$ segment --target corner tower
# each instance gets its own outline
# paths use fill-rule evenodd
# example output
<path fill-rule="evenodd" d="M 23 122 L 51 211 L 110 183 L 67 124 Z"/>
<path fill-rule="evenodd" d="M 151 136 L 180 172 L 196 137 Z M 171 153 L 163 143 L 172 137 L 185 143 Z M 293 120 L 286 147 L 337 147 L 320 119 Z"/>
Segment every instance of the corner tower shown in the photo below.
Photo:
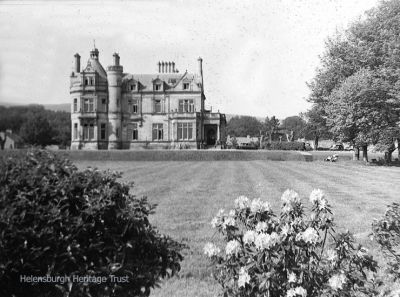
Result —
<path fill-rule="evenodd" d="M 121 108 L 121 90 L 122 80 L 123 68 L 120 64 L 120 58 L 118 54 L 114 52 L 113 57 L 113 65 L 107 66 L 108 92 L 109 99 L 108 112 L 108 118 L 109 122 L 108 133 L 108 149 L 120 149 L 122 144 L 121 139 L 122 141 Z"/>

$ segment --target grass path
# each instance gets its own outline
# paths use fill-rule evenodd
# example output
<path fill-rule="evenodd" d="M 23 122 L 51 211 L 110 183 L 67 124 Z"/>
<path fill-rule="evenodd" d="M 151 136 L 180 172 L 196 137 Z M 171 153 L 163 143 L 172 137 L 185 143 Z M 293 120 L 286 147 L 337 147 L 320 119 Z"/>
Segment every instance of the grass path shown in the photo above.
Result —
<path fill-rule="evenodd" d="M 372 245 L 368 240 L 372 219 L 383 214 L 387 205 L 395 201 L 399 201 L 400 183 L 400 168 L 370 167 L 351 162 L 328 163 L 330 162 L 262 161 L 171 162 L 109 162 L 79 161 L 78 168 L 93 167 L 122 171 L 124 180 L 134 181 L 135 185 L 132 191 L 138 196 L 147 196 L 150 202 L 158 204 L 155 215 L 150 219 L 161 231 L 188 244 L 190 249 L 185 252 L 185 257 L 179 277 L 167 281 L 160 289 L 156 289 L 151 296 L 213 296 L 218 293 L 219 287 L 210 276 L 210 271 L 207 260 L 203 255 L 202 248 L 214 235 L 209 222 L 220 208 L 231 209 L 235 198 L 240 195 L 245 195 L 251 198 L 259 197 L 270 202 L 274 209 L 278 211 L 280 204 L 280 196 L 285 189 L 290 188 L 298 192 L 306 200 L 313 188 L 319 188 L 325 191 L 335 214 L 335 219 L 339 229 L 343 230 L 348 229 L 357 235 L 360 241 Z"/>

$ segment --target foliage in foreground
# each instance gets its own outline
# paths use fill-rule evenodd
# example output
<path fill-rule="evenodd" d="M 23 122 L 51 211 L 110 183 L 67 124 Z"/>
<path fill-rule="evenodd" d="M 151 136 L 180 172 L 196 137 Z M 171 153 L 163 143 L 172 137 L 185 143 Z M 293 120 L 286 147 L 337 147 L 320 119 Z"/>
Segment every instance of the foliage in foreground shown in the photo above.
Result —
<path fill-rule="evenodd" d="M 375 220 L 372 225 L 373 236 L 380 246 L 381 250 L 384 254 L 387 261 L 386 274 L 385 276 L 387 284 L 390 277 L 392 282 L 400 282 L 400 204 L 396 203 L 392 203 L 388 208 L 383 217 L 379 220 Z M 400 285 L 397 292 L 400 296 Z"/>
<path fill-rule="evenodd" d="M 158 284 L 161 278 L 173 275 L 180 269 L 182 245 L 159 233 L 149 222 L 148 216 L 153 213 L 155 206 L 148 203 L 146 198 L 136 199 L 129 191 L 129 185 L 118 182 L 119 174 L 89 169 L 80 172 L 70 161 L 45 151 L 29 151 L 24 157 L 0 160 L 0 296 L 25 296 L 29 292 L 29 296 L 65 296 L 66 291 L 72 296 L 148 296 L 151 288 Z M 69 276 L 72 281 L 74 276 L 104 277 L 105 281 L 96 282 L 92 281 L 39 282 L 33 283 L 21 282 L 21 276 L 32 276 L 44 277 Z M 112 279 L 111 275 L 118 277 Z"/>
<path fill-rule="evenodd" d="M 224 296 L 285 296 L 289 297 L 300 296 L 367 296 L 376 295 L 373 273 L 376 272 L 377 264 L 364 247 L 355 243 L 351 233 L 335 233 L 331 209 L 321 190 L 314 190 L 309 197 L 312 204 L 311 214 L 307 217 L 303 206 L 297 193 L 291 190 L 286 190 L 282 196 L 282 207 L 280 217 L 276 216 L 268 203 L 257 199 L 251 201 L 246 197 L 242 196 L 235 200 L 235 208 L 226 213 L 222 209 L 212 221 L 212 224 L 224 238 L 226 245 L 223 253 L 214 243 L 208 243 L 204 248 L 205 254 L 210 257 L 214 267 L 214 275 L 216 279 L 223 287 Z"/>

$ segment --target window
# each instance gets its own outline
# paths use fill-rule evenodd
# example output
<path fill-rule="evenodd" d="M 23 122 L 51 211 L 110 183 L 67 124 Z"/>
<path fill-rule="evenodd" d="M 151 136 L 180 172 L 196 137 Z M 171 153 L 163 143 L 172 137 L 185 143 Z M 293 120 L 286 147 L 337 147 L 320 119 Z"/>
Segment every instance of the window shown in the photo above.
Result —
<path fill-rule="evenodd" d="M 94 78 L 91 77 L 90 80 L 90 85 L 94 85 Z"/>
<path fill-rule="evenodd" d="M 94 139 L 94 124 L 84 124 L 83 129 L 83 136 L 84 140 L 90 140 Z"/>
<path fill-rule="evenodd" d="M 94 110 L 94 99 L 84 99 L 84 101 L 83 108 L 84 112 L 93 112 Z"/>
<path fill-rule="evenodd" d="M 117 99 L 117 107 L 121 106 L 120 105 L 120 99 Z"/>
<path fill-rule="evenodd" d="M 73 102 L 73 111 L 76 112 L 77 112 L 77 98 L 75 98 Z"/>
<path fill-rule="evenodd" d="M 100 138 L 101 140 L 105 140 L 106 138 L 106 124 L 104 123 L 103 122 L 100 126 Z"/>
<path fill-rule="evenodd" d="M 185 112 L 194 112 L 194 100 L 192 99 L 182 99 L 184 100 L 179 100 L 179 111 L 180 113 Z"/>
<path fill-rule="evenodd" d="M 158 83 L 154 85 L 154 90 L 157 91 L 161 91 L 161 83 Z"/>
<path fill-rule="evenodd" d="M 138 100 L 129 100 L 128 103 L 128 109 L 130 113 L 136 113 L 134 114 L 138 113 Z"/>
<path fill-rule="evenodd" d="M 157 113 L 161 113 L 161 100 L 155 100 L 154 103 L 154 112 Z"/>
<path fill-rule="evenodd" d="M 89 124 L 89 137 L 90 141 L 92 139 L 94 139 L 94 124 Z"/>
<path fill-rule="evenodd" d="M 177 129 L 178 140 L 189 140 L 193 139 L 193 135 L 192 130 L 193 132 L 193 127 L 192 123 L 178 123 Z"/>
<path fill-rule="evenodd" d="M 138 140 L 138 127 L 137 123 L 132 123 L 128 129 L 128 136 L 129 140 Z"/>
<path fill-rule="evenodd" d="M 132 91 L 136 90 L 136 84 L 131 84 L 130 87 L 131 92 Z"/>
<path fill-rule="evenodd" d="M 163 124 L 153 124 L 152 137 L 153 140 L 162 140 L 163 138 Z"/>
<path fill-rule="evenodd" d="M 85 86 L 89 85 L 89 79 L 87 78 L 85 78 Z"/>
<path fill-rule="evenodd" d="M 189 90 L 189 83 L 183 83 L 183 90 Z"/>
<path fill-rule="evenodd" d="M 78 124 L 76 123 L 74 123 L 74 127 L 73 134 L 74 139 L 78 139 Z"/>
<path fill-rule="evenodd" d="M 104 97 L 101 101 L 102 106 L 102 110 L 103 112 L 107 112 L 107 105 L 106 100 Z"/>

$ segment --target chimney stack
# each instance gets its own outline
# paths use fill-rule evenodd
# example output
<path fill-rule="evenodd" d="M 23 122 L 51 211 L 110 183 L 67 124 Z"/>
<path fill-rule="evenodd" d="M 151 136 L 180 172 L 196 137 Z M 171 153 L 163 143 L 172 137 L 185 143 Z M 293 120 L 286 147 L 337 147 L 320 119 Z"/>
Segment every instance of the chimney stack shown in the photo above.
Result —
<path fill-rule="evenodd" d="M 162 73 L 164 73 L 164 69 L 165 63 L 163 62 L 161 63 L 162 67 Z"/>
<path fill-rule="evenodd" d="M 172 72 L 175 73 L 175 62 L 172 62 Z"/>
<path fill-rule="evenodd" d="M 171 71 L 172 67 L 172 63 L 170 62 L 168 62 L 168 71 L 169 73 L 173 72 Z"/>
<path fill-rule="evenodd" d="M 113 54 L 114 62 L 114 66 L 119 66 L 120 64 L 120 58 L 118 54 L 116 53 Z"/>
<path fill-rule="evenodd" d="M 158 72 L 161 73 L 161 63 L 159 60 L 158 65 Z"/>
<path fill-rule="evenodd" d="M 80 56 L 77 52 L 74 56 L 75 57 L 75 61 L 74 70 L 76 73 L 80 73 Z"/>

